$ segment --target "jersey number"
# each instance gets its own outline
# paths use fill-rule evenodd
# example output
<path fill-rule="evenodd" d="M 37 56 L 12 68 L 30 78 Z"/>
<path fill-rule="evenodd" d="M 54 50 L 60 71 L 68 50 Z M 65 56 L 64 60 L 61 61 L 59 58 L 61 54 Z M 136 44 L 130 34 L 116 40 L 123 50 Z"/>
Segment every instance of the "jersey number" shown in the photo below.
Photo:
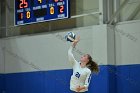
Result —
<path fill-rule="evenodd" d="M 79 72 L 76 72 L 75 76 L 78 78 L 80 78 L 80 76 Z"/>

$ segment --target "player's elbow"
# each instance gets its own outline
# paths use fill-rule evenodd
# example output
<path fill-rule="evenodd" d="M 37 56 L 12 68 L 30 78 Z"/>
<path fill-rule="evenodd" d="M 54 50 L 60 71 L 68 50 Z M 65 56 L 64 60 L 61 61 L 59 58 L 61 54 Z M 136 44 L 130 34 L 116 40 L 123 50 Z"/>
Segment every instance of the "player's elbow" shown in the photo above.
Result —
<path fill-rule="evenodd" d="M 68 55 L 71 59 L 72 55 L 72 53 L 69 49 L 68 51 Z"/>

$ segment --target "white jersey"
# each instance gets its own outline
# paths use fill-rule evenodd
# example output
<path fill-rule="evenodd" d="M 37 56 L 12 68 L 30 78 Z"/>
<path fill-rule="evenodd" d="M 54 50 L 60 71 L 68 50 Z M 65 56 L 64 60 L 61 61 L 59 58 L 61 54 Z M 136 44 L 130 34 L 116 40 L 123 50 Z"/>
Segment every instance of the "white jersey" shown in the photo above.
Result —
<path fill-rule="evenodd" d="M 68 51 L 69 62 L 71 62 L 73 66 L 73 73 L 71 77 L 70 84 L 70 90 L 77 92 L 76 89 L 78 86 L 84 86 L 87 88 L 80 91 L 78 92 L 83 92 L 88 91 L 88 87 L 90 82 L 91 77 L 91 73 L 90 69 L 86 67 L 82 68 L 80 65 L 80 62 L 76 61 L 73 55 L 72 50 L 73 49 L 72 45 Z"/>

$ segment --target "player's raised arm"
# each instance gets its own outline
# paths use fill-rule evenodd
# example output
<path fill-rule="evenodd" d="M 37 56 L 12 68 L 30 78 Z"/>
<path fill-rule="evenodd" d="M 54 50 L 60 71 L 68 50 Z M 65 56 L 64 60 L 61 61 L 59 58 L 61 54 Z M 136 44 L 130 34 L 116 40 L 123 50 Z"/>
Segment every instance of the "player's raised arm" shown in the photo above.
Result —
<path fill-rule="evenodd" d="M 74 65 L 76 61 L 74 57 L 72 52 L 73 48 L 71 45 L 68 51 L 68 55 L 69 61 L 70 62 Z"/>
<path fill-rule="evenodd" d="M 73 41 L 71 46 L 70 47 L 68 51 L 69 63 L 70 61 L 73 65 L 78 61 L 76 61 L 72 52 L 73 48 L 76 46 L 80 39 L 80 37 L 77 38 L 77 39 Z"/>

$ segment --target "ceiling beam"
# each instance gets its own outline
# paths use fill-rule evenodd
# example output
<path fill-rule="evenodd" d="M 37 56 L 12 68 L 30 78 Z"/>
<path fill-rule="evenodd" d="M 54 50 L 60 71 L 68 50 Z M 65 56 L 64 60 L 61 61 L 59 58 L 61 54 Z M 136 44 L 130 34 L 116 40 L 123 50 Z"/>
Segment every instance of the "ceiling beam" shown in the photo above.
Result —
<path fill-rule="evenodd" d="M 126 20 L 127 21 L 132 20 L 136 17 L 140 10 L 140 3 L 131 14 Z"/>

